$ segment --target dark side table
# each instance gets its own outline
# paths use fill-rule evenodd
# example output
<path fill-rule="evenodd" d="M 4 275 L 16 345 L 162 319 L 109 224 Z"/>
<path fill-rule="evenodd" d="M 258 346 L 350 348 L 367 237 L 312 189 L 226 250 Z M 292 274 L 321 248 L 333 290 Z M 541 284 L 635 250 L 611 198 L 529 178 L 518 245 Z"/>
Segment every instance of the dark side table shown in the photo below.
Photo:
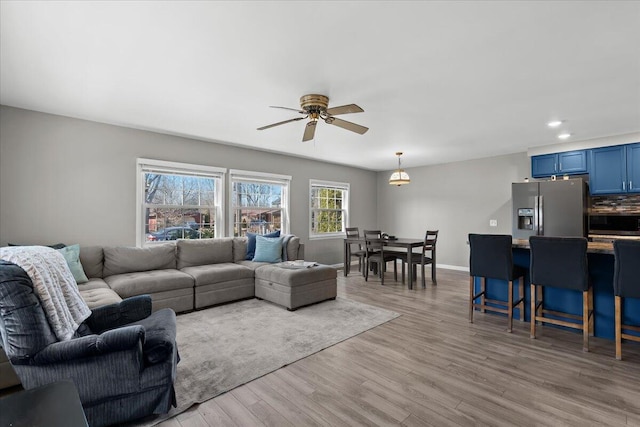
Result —
<path fill-rule="evenodd" d="M 9 395 L 0 399 L 0 427 L 89 427 L 84 413 L 77 390 L 73 382 L 69 381 L 62 381 L 45 385 L 34 389 L 26 390 Z"/>

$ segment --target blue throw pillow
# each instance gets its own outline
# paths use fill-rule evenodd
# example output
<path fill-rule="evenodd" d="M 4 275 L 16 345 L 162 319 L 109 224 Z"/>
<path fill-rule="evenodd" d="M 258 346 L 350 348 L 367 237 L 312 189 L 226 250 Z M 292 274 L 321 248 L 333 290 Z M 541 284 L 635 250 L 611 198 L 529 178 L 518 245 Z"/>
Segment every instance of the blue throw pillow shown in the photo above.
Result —
<path fill-rule="evenodd" d="M 80 246 L 78 244 L 67 246 L 57 250 L 62 254 L 66 261 L 75 279 L 77 284 L 85 283 L 89 281 L 84 271 L 79 258 L 79 254 Z"/>
<path fill-rule="evenodd" d="M 246 237 L 248 238 L 247 245 L 247 253 L 245 259 L 248 260 L 253 260 L 255 255 L 256 245 L 256 237 L 259 234 L 247 232 Z M 266 237 L 280 237 L 280 229 L 262 236 Z"/>
<path fill-rule="evenodd" d="M 258 235 L 256 237 L 256 244 L 255 255 L 252 261 L 259 262 L 277 263 L 282 261 L 282 245 L 283 237 L 275 237 L 271 238 Z"/>

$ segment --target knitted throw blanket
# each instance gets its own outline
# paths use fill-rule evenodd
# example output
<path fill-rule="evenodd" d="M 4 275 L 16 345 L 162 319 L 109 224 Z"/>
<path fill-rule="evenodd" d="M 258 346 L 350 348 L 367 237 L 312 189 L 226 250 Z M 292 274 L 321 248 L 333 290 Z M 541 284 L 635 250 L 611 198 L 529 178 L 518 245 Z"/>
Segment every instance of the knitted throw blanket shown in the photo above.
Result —
<path fill-rule="evenodd" d="M 53 331 L 57 338 L 61 341 L 65 341 L 71 339 L 80 324 L 90 316 L 91 312 L 80 294 L 73 276 L 62 254 L 51 248 L 40 246 L 18 246 L 0 248 L 0 258 L 15 264 L 22 268 L 32 280 L 34 291 L 38 297 Z"/>

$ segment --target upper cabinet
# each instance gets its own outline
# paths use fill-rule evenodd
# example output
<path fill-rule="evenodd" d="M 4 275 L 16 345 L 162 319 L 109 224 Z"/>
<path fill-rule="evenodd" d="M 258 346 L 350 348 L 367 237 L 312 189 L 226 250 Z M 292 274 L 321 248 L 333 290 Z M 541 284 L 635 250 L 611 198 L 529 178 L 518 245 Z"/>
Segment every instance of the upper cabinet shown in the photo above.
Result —
<path fill-rule="evenodd" d="M 599 148 L 591 150 L 590 179 L 590 192 L 595 195 L 600 194 L 610 194 L 633 193 L 640 192 L 640 143 L 633 144 Z"/>
<path fill-rule="evenodd" d="M 587 173 L 587 150 L 578 150 L 574 151 L 536 156 L 532 156 L 532 177 L 537 178 L 546 177 L 557 174 L 561 175 L 568 174 L 582 174 Z"/>
<path fill-rule="evenodd" d="M 629 192 L 636 193 L 640 193 L 640 143 L 634 143 L 626 146 L 627 164 L 627 181 L 628 179 L 627 190 Z"/>

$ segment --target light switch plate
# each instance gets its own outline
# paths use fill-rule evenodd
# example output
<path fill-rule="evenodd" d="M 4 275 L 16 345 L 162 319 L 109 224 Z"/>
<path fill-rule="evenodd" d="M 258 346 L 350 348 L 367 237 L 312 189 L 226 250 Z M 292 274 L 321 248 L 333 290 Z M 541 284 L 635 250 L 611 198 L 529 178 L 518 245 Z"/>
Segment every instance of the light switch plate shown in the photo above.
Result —
<path fill-rule="evenodd" d="M 497 220 L 493 219 L 492 218 L 489 222 L 490 227 L 497 227 L 498 223 L 497 225 Z"/>

